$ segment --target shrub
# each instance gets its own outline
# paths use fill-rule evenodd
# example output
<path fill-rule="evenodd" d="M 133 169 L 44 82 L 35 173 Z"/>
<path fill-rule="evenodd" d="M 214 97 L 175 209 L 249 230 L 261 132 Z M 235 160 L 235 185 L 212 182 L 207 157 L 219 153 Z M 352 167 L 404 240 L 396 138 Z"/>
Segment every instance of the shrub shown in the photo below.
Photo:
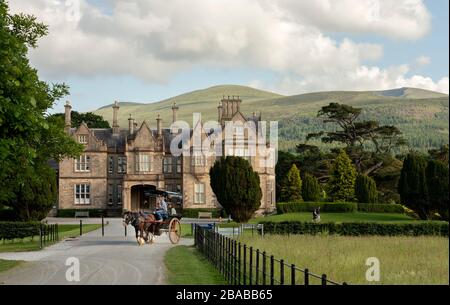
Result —
<path fill-rule="evenodd" d="M 378 194 L 375 181 L 371 178 L 365 175 L 358 175 L 358 176 L 355 183 L 355 195 L 358 201 L 358 202 L 365 203 L 377 203 L 378 201 Z"/>
<path fill-rule="evenodd" d="M 339 203 L 317 202 L 297 202 L 293 201 L 295 202 L 279 203 L 276 204 L 278 214 L 301 212 L 312 212 L 316 206 L 321 208 L 321 212 L 353 212 L 357 210 L 357 203 L 351 203 L 347 202 Z"/>
<path fill-rule="evenodd" d="M 328 192 L 331 197 L 333 201 L 353 201 L 355 196 L 354 191 L 355 181 L 357 173 L 350 159 L 344 150 L 340 150 L 339 154 L 336 158 L 330 173 L 331 175 L 330 179 L 328 183 Z"/>
<path fill-rule="evenodd" d="M 4 221 L 0 221 L 0 239 L 9 240 L 17 238 L 23 238 L 32 236 L 39 235 L 40 222 L 18 222 Z"/>
<path fill-rule="evenodd" d="M 262 192 L 260 186 L 260 179 L 258 173 L 254 171 L 250 163 L 242 157 L 228 156 L 218 159 L 210 169 L 210 185 L 218 201 L 221 205 L 234 220 L 238 222 L 246 222 L 252 217 L 254 213 L 261 205 Z"/>
<path fill-rule="evenodd" d="M 449 219 L 449 212 L 448 214 L 449 206 L 449 170 L 448 165 L 438 160 L 429 160 L 426 169 L 426 178 L 429 197 L 428 196 L 429 203 L 433 209 L 437 211 L 440 215 L 442 219 L 447 220 Z"/>
<path fill-rule="evenodd" d="M 321 197 L 321 193 L 322 191 L 319 183 L 317 179 L 313 176 L 309 174 L 305 174 L 302 190 L 302 194 L 303 200 L 307 201 L 311 201 L 313 202 L 318 201 Z"/>
<path fill-rule="evenodd" d="M 182 217 L 189 218 L 197 218 L 199 212 L 211 212 L 213 218 L 217 218 L 220 217 L 225 218 L 229 216 L 226 213 L 223 209 L 211 208 L 186 208 L 181 211 Z"/>
<path fill-rule="evenodd" d="M 404 213 L 405 211 L 402 205 L 398 204 L 379 204 L 369 203 L 371 204 L 365 203 L 358 203 L 358 211 L 363 212 L 387 213 Z"/>
<path fill-rule="evenodd" d="M 122 212 L 121 208 L 117 209 L 67 209 L 58 209 L 57 213 L 57 217 L 62 217 L 71 218 L 75 217 L 75 212 L 78 211 L 88 211 L 89 213 L 89 217 L 110 217 L 110 215 L 112 215 L 120 217 L 122 213 Z"/>
<path fill-rule="evenodd" d="M 448 237 L 449 229 L 449 224 L 442 222 L 438 223 L 426 222 L 414 224 L 395 224 L 387 223 L 365 222 L 357 222 L 353 223 L 349 222 L 339 223 L 328 222 L 324 223 L 320 223 L 293 221 L 287 221 L 285 222 L 259 222 L 264 224 L 264 232 L 272 234 L 311 234 L 313 235 L 321 233 L 334 234 L 350 236 L 378 235 L 381 236 L 398 236 L 402 235 L 411 236 L 429 235 L 444 236 Z"/>

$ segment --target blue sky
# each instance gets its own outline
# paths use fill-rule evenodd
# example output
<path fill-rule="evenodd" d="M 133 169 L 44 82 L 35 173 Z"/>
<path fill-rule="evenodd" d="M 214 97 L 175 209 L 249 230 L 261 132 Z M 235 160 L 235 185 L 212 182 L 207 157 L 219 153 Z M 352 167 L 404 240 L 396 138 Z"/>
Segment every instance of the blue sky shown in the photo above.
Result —
<path fill-rule="evenodd" d="M 37 0 L 32 4 L 24 0 L 17 0 L 10 9 L 34 14 L 50 26 L 50 35 L 41 41 L 39 48 L 30 53 L 32 63 L 37 67 L 42 78 L 51 82 L 66 82 L 71 88 L 71 100 L 76 110 L 83 111 L 92 110 L 115 101 L 153 102 L 186 92 L 220 84 L 235 84 L 248 85 L 285 94 L 332 90 L 372 90 L 393 88 L 403 86 L 414 86 L 448 93 L 449 56 L 449 0 L 404 1 L 350 0 L 334 1 L 331 5 L 325 0 L 312 4 L 307 1 L 266 2 L 262 0 L 234 1 L 191 0 L 189 10 L 184 9 L 180 0 L 171 2 L 159 0 L 149 2 L 138 0 L 128 1 L 100 0 L 80 1 L 73 11 L 50 0 Z M 361 14 L 374 9 L 375 21 Z M 54 111 L 63 111 L 62 101 L 55 106 Z"/>

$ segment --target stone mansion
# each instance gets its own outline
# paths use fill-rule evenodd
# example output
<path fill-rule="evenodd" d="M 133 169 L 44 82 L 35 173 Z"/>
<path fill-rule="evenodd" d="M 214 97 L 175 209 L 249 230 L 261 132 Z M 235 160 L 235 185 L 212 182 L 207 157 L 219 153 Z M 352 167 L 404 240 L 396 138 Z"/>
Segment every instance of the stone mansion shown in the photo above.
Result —
<path fill-rule="evenodd" d="M 172 156 L 170 149 L 170 143 L 180 131 L 175 128 L 162 128 L 162 119 L 157 115 L 155 129 L 145 120 L 139 124 L 130 115 L 128 128 L 120 128 L 118 122 L 119 103 L 113 103 L 113 115 L 112 128 L 89 128 L 84 122 L 77 128 L 71 128 L 71 106 L 68 101 L 65 106 L 65 131 L 85 147 L 82 155 L 76 159 L 66 158 L 59 163 L 59 197 L 57 209 L 102 209 L 107 211 L 142 210 L 154 208 L 155 200 L 151 194 L 158 190 L 177 192 L 181 194 L 183 208 L 221 208 L 210 186 L 209 171 L 217 156 Z M 262 196 L 261 205 L 257 213 L 269 213 L 275 209 L 275 174 L 274 167 L 261 165 L 257 153 L 255 156 L 245 157 L 252 165 L 253 169 L 259 173 Z M 262 116 L 245 117 L 240 110 L 241 99 L 237 98 L 224 97 L 218 105 L 218 122 L 224 127 L 227 121 L 237 122 L 259 121 Z M 173 104 L 172 109 L 173 122 L 177 122 L 178 105 Z M 208 136 L 200 123 L 190 130 L 192 135 L 194 128 L 201 128 L 203 138 Z"/>

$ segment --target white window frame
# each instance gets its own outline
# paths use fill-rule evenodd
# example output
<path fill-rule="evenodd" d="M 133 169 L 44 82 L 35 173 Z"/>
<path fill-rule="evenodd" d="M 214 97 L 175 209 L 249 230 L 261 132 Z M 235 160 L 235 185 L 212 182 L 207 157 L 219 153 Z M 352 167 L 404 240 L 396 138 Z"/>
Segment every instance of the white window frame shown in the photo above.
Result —
<path fill-rule="evenodd" d="M 74 187 L 74 204 L 77 205 L 87 205 L 91 204 L 91 188 L 89 183 L 83 183 L 81 184 L 75 184 Z M 78 199 L 77 197 L 78 194 Z"/>
<path fill-rule="evenodd" d="M 191 158 L 191 164 L 194 166 L 205 166 L 206 164 L 206 157 L 203 155 L 193 155 Z"/>
<path fill-rule="evenodd" d="M 88 144 L 88 136 L 86 135 L 78 135 L 78 142 L 82 144 Z"/>
<path fill-rule="evenodd" d="M 194 183 L 194 204 L 204 204 L 206 203 L 205 188 L 205 183 Z"/>
<path fill-rule="evenodd" d="M 176 171 L 176 173 L 182 173 L 182 158 L 180 157 L 175 157 Z"/>
<path fill-rule="evenodd" d="M 136 172 L 141 173 L 151 172 L 152 170 L 152 164 L 151 155 L 147 154 L 137 154 L 136 157 Z"/>
<path fill-rule="evenodd" d="M 88 155 L 81 155 L 81 156 L 75 159 L 74 160 L 74 171 L 77 172 L 90 172 L 91 160 L 90 156 Z"/>

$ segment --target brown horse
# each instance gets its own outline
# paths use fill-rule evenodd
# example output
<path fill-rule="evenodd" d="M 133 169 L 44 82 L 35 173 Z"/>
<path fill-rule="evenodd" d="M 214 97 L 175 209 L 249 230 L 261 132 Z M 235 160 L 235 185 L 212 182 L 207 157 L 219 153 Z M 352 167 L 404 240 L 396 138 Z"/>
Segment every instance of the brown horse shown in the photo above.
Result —
<path fill-rule="evenodd" d="M 124 213 L 123 218 L 123 222 L 124 226 L 131 224 L 135 229 L 136 239 L 139 245 L 146 243 L 152 243 L 154 240 L 155 233 L 159 235 L 159 223 L 155 222 L 156 218 L 153 214 L 145 214 L 141 212 L 135 212 L 129 211 Z"/>

